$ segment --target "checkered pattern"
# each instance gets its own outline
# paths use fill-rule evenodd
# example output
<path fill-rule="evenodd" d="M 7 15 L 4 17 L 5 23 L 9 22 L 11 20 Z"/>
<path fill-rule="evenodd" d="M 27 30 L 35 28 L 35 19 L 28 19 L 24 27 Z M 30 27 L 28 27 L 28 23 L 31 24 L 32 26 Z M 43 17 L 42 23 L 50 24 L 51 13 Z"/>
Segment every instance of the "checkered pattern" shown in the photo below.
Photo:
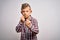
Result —
<path fill-rule="evenodd" d="M 16 29 L 17 33 L 21 32 L 21 39 L 19 40 L 37 40 L 37 38 L 36 33 L 37 35 L 39 31 L 38 28 L 38 23 L 36 19 L 30 16 L 31 20 L 30 18 L 31 24 L 32 24 L 30 28 L 26 27 L 25 22 L 24 23 L 20 22 L 19 23 L 16 27 Z"/>

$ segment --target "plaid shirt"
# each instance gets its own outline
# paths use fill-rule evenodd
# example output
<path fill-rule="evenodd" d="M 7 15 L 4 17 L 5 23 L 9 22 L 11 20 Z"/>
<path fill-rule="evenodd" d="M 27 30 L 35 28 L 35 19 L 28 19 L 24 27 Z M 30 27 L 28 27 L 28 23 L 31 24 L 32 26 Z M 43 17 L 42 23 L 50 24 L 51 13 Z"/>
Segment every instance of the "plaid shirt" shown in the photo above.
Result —
<path fill-rule="evenodd" d="M 38 28 L 38 23 L 36 19 L 31 16 L 30 15 L 30 20 L 32 25 L 31 26 L 30 28 L 26 27 L 25 22 L 24 23 L 20 22 L 19 23 L 16 27 L 16 29 L 17 33 L 21 32 L 21 40 L 37 40 L 37 38 L 36 33 L 37 35 L 39 31 Z"/>

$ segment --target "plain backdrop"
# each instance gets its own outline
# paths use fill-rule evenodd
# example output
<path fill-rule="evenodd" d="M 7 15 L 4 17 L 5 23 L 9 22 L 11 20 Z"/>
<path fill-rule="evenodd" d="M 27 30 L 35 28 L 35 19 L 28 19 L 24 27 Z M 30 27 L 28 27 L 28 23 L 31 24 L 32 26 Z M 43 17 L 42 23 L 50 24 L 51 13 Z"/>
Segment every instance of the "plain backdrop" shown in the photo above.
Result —
<path fill-rule="evenodd" d="M 60 0 L 0 0 L 0 40 L 20 40 L 20 34 L 22 33 L 17 33 L 15 30 L 15 28 L 18 23 L 20 19 L 21 15 L 20 10 L 21 12 L 20 7 L 21 9 L 21 4 L 26 2 L 30 4 L 32 9 L 32 16 L 37 19 L 39 27 L 39 34 L 37 34 L 38 40 L 60 40 Z"/>

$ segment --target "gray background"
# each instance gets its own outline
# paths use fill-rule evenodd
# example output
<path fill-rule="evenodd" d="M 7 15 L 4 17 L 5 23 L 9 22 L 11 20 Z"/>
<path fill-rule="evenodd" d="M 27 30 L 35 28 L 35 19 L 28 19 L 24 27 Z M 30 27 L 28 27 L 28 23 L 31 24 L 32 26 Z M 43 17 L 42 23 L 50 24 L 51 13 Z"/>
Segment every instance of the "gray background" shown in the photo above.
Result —
<path fill-rule="evenodd" d="M 21 10 L 20 11 L 21 5 L 22 3 L 27 2 L 31 5 L 32 11 L 32 16 L 38 20 L 39 30 L 39 34 L 36 36 L 38 36 L 38 40 L 60 40 L 60 0 L 0 0 L 0 40 L 19 40 L 20 38 L 20 34 L 22 33 L 17 33 L 15 30 L 15 28 L 19 21 L 21 16 L 20 12 Z"/>

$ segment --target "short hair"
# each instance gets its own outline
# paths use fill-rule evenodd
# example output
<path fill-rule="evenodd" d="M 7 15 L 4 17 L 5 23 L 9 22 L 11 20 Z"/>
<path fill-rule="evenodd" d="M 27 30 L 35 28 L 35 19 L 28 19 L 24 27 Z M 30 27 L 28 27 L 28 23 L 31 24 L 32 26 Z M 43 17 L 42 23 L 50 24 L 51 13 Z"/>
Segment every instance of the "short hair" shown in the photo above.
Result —
<path fill-rule="evenodd" d="M 31 8 L 29 4 L 27 3 L 23 3 L 21 7 L 21 10 L 27 8 L 25 7 L 30 7 Z"/>

